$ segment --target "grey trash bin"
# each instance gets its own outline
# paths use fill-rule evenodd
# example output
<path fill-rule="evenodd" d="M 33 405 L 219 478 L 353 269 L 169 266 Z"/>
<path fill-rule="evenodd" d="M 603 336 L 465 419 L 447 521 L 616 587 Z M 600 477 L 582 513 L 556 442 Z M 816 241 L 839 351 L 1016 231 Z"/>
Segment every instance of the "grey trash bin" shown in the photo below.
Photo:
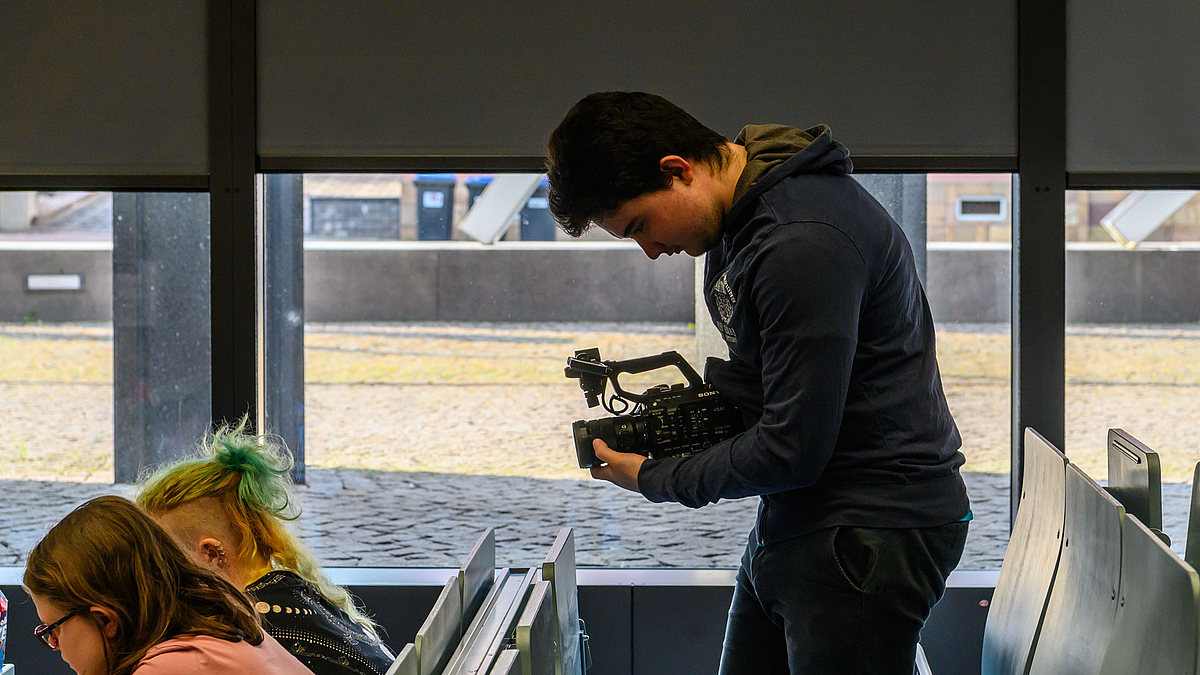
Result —
<path fill-rule="evenodd" d="M 553 241 L 556 237 L 556 224 L 548 208 L 548 180 L 543 178 L 520 212 L 521 222 L 521 241 Z"/>
<path fill-rule="evenodd" d="M 454 174 L 418 174 L 413 181 L 417 191 L 417 240 L 449 240 L 452 215 L 455 178 Z"/>

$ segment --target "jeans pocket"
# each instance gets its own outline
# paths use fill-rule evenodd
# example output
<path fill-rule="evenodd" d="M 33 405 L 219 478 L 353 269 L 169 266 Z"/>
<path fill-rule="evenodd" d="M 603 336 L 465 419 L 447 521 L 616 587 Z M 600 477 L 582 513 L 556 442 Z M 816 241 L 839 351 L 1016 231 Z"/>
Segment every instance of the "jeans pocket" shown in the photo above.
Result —
<path fill-rule="evenodd" d="M 839 526 L 834 528 L 830 549 L 832 558 L 844 580 L 856 591 L 863 592 L 868 583 L 876 561 L 876 552 L 870 542 L 865 539 L 863 529 Z"/>
<path fill-rule="evenodd" d="M 938 527 L 922 529 L 922 538 L 929 554 L 943 572 L 943 576 L 947 576 L 958 564 L 964 551 L 969 525 L 969 521 L 960 521 Z"/>

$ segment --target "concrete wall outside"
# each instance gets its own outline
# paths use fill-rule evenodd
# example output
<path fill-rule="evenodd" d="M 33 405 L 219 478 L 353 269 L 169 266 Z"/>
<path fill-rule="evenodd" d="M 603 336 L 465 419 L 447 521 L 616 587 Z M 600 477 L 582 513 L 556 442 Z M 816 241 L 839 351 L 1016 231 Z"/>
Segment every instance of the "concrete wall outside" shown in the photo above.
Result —
<path fill-rule="evenodd" d="M 369 249 L 345 250 L 339 244 L 306 244 L 305 267 L 305 319 L 313 322 L 438 320 L 449 321 L 634 321 L 685 322 L 693 320 L 693 260 L 685 255 L 651 262 L 636 245 L 616 243 L 580 243 L 574 245 L 502 242 L 492 246 L 470 243 L 388 243 L 373 244 Z"/>
<path fill-rule="evenodd" d="M 1200 321 L 1200 247 L 1179 244 L 1165 245 L 1144 244 L 1135 250 L 1127 250 L 1116 244 L 1102 243 L 1069 243 L 1066 252 L 1066 322 L 1071 323 L 1188 323 Z M 935 322 L 1007 322 L 1011 320 L 1011 247 L 1006 244 L 973 244 L 931 243 L 928 251 L 927 294 Z"/>
<path fill-rule="evenodd" d="M 0 245 L 0 321 L 8 322 L 34 320 L 55 322 L 70 321 L 109 321 L 112 317 L 112 253 L 110 244 L 94 245 L 61 245 L 55 242 L 55 250 Z M 26 277 L 30 274 L 82 274 L 83 289 L 79 291 L 26 291 Z"/>
<path fill-rule="evenodd" d="M 930 242 L 927 249 L 926 293 L 935 322 L 963 322 L 980 323 L 1009 322 L 1011 315 L 1010 289 L 1011 265 L 1011 249 L 1007 245 L 989 244 L 951 244 Z"/>
<path fill-rule="evenodd" d="M 1200 248 L 1176 250 L 1178 246 L 1152 247 L 1145 244 L 1131 252 L 1111 245 L 1083 244 L 1067 251 L 1067 323 L 1187 323 L 1200 321 Z"/>
<path fill-rule="evenodd" d="M 498 244 L 393 242 L 366 244 L 310 241 L 305 252 L 306 320 L 320 322 L 355 321 L 693 321 L 695 266 L 685 255 L 652 261 L 628 243 L 503 243 Z M 1073 244 L 1067 250 L 1067 321 L 1073 323 L 1186 323 L 1200 320 L 1200 247 L 1144 246 L 1132 251 L 1108 244 Z M 105 243 L 0 243 L 0 321 L 109 321 L 112 316 L 112 248 Z M 929 244 L 927 294 L 936 322 L 1009 322 L 1011 315 L 1011 249 L 1005 244 Z M 83 291 L 26 292 L 25 276 L 32 273 L 77 273 L 83 275 Z"/>

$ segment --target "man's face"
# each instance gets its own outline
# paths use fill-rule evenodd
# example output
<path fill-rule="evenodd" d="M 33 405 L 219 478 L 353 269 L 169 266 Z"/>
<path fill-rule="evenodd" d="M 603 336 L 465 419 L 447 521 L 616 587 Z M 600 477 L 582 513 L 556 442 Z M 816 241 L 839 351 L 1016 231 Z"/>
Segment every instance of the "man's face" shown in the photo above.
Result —
<path fill-rule="evenodd" d="M 641 195 L 626 202 L 614 213 L 599 222 L 600 227 L 616 237 L 633 239 L 652 260 L 663 254 L 672 255 L 681 251 L 693 256 L 700 256 L 715 246 L 720 239 L 723 210 L 713 190 L 711 175 L 705 171 L 694 171 L 684 177 L 672 176 L 670 188 Z"/>

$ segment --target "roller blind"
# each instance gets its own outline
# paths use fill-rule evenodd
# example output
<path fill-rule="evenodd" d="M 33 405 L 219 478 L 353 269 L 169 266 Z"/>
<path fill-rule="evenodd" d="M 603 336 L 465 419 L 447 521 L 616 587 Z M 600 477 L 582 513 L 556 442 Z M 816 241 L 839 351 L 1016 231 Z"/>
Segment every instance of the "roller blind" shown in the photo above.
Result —
<path fill-rule="evenodd" d="M 1200 3 L 1171 0 L 1149 0 L 1133 3 L 1122 0 L 1073 0 L 1068 3 L 1068 111 L 1067 166 L 1069 171 L 1118 172 L 1200 172 L 1200 42 Z"/>
<path fill-rule="evenodd" d="M 541 155 L 545 139 L 572 103 L 593 90 L 647 90 L 666 96 L 731 138 L 745 123 L 827 124 L 858 155 L 1013 155 L 1016 151 L 1015 0 L 930 1 L 894 3 L 814 1 L 737 3 L 713 0 L 674 3 L 621 0 L 554 2 L 462 0 L 437 2 L 258 0 L 258 73 L 259 151 L 262 156 L 322 157 L 392 155 Z"/>
<path fill-rule="evenodd" d="M 207 148 L 206 17 L 204 0 L 173 0 L 162 2 L 123 0 L 90 1 L 84 0 L 1 0 L 0 5 L 0 139 L 0 174 L 54 174 L 189 175 L 208 174 Z"/>

